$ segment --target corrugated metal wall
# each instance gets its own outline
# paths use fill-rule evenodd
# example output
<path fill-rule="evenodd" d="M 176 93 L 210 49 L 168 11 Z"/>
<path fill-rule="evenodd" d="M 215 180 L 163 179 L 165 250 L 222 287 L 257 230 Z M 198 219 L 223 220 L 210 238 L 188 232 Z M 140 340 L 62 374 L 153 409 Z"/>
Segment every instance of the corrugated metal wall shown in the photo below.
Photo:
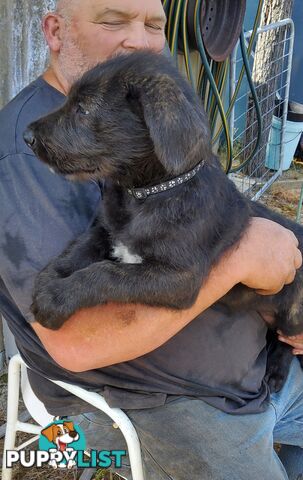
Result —
<path fill-rule="evenodd" d="M 54 8 L 55 0 L 0 0 L 0 107 L 13 97 L 27 84 L 43 71 L 47 58 L 47 49 L 41 29 L 41 18 L 45 12 Z"/>

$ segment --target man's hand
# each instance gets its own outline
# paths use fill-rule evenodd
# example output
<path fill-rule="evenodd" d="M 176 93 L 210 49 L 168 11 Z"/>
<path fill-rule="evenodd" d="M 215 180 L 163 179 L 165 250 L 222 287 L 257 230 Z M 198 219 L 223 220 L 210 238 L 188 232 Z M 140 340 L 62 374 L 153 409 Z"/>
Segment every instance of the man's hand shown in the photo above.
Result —
<path fill-rule="evenodd" d="M 298 241 L 293 232 L 274 222 L 263 218 L 254 217 L 239 244 L 236 251 L 231 254 L 238 263 L 240 271 L 239 275 L 241 279 L 240 282 L 249 287 L 255 289 L 260 295 L 270 295 L 278 293 L 284 285 L 292 282 L 295 277 L 296 271 L 302 264 L 302 255 L 298 248 Z"/>
<path fill-rule="evenodd" d="M 290 336 L 288 337 L 283 335 L 282 332 L 277 332 L 279 333 L 279 337 L 278 337 L 280 341 L 289 345 L 293 347 L 293 349 L 292 353 L 295 355 L 303 355 L 303 333 L 294 336 Z"/>

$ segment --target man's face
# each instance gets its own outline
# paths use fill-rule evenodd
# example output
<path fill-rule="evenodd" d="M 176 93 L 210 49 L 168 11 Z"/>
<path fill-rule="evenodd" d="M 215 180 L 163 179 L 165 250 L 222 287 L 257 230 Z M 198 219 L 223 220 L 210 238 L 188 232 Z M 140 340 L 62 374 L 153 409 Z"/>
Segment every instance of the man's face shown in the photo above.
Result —
<path fill-rule="evenodd" d="M 62 45 L 58 58 L 60 69 L 70 84 L 80 77 L 83 73 L 95 65 L 121 53 L 125 53 L 140 49 L 148 48 L 156 52 L 161 52 L 165 44 L 165 15 L 160 0 L 85 0 L 77 3 L 71 17 L 62 34 Z"/>

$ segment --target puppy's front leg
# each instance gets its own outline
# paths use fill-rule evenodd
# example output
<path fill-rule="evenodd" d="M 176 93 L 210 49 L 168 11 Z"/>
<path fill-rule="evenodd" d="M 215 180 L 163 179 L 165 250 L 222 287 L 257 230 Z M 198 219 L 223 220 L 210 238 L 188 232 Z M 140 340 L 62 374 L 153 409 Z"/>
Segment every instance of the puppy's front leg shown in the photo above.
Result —
<path fill-rule="evenodd" d="M 194 267 L 188 271 L 177 271 L 165 265 L 157 264 L 148 265 L 142 264 L 136 264 L 120 263 L 109 261 L 98 262 L 87 268 L 77 272 L 70 277 L 70 287 L 74 289 L 75 283 L 81 288 L 82 294 L 79 290 L 79 297 L 87 306 L 88 302 L 95 304 L 104 303 L 108 301 L 112 301 L 148 304 L 152 306 L 163 306 L 176 309 L 188 308 L 193 304 L 198 294 L 201 283 L 201 279 L 198 273 L 198 269 Z"/>
<path fill-rule="evenodd" d="M 108 232 L 103 226 L 97 223 L 68 245 L 64 251 L 58 256 L 50 261 L 48 265 L 38 274 L 36 285 L 47 283 L 56 278 L 63 278 L 67 277 L 77 270 L 87 267 L 91 264 L 107 258 L 110 250 L 110 242 Z"/>
<path fill-rule="evenodd" d="M 64 307 L 69 303 L 66 298 L 64 290 L 65 286 L 64 280 L 76 271 L 86 267 L 107 257 L 110 251 L 110 244 L 108 232 L 98 223 L 73 242 L 57 257 L 52 260 L 37 276 L 35 282 L 31 310 L 37 320 L 42 324 L 51 328 L 59 328 L 63 322 L 65 317 Z M 72 291 L 67 293 L 72 296 Z"/>
<path fill-rule="evenodd" d="M 137 264 L 124 264 L 105 260 L 93 264 L 86 268 L 75 272 L 67 278 L 61 280 L 61 285 L 54 290 L 48 292 L 48 296 L 41 300 L 41 310 L 36 315 L 36 319 L 46 327 L 55 329 L 60 327 L 75 311 L 81 308 L 94 306 L 108 302 L 141 303 L 153 306 L 162 306 L 175 309 L 189 308 L 194 302 L 200 289 L 201 279 L 195 267 L 193 267 L 188 271 L 176 271 L 167 266 L 158 264 L 151 265 Z"/>

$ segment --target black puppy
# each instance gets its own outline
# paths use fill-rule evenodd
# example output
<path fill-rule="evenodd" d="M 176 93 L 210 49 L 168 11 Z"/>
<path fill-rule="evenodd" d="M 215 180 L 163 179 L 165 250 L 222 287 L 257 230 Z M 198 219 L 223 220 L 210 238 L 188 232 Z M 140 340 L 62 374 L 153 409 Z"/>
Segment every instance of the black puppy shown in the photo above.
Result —
<path fill-rule="evenodd" d="M 252 216 L 264 217 L 275 221 L 294 231 L 302 248 L 303 228 L 242 195 L 225 175 L 212 151 L 208 122 L 200 100 L 186 81 L 166 58 L 150 52 L 137 52 L 99 65 L 84 75 L 73 87 L 64 106 L 59 110 L 31 124 L 23 137 L 37 155 L 57 172 L 73 179 L 105 179 L 105 185 L 102 211 L 92 228 L 73 243 L 41 272 L 36 281 L 32 310 L 38 322 L 49 328 L 56 329 L 78 309 L 112 301 L 145 303 L 151 305 L 182 309 L 192 305 L 211 268 L 228 249 L 238 243 Z M 275 317 L 274 327 L 281 329 L 286 336 L 303 332 L 302 283 L 302 269 L 293 283 L 274 296 L 261 296 L 240 284 L 221 300 L 232 308 L 272 312 Z M 287 371 L 291 356 L 291 350 L 281 344 L 275 356 L 285 358 L 271 366 L 271 373 L 276 373 L 271 388 L 278 390 Z"/>

